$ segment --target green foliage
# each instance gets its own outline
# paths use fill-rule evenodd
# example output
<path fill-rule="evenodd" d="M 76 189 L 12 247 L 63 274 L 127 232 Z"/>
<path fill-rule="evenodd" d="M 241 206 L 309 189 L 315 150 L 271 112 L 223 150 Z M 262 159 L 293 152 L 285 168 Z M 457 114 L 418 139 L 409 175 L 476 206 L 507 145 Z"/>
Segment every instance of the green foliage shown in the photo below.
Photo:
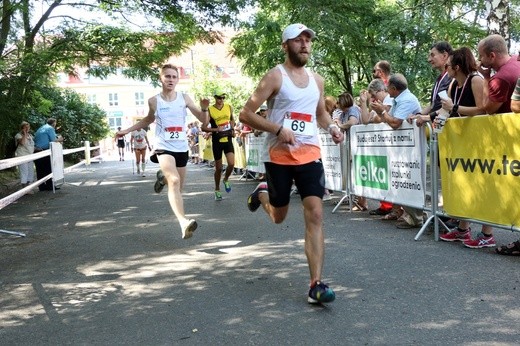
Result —
<path fill-rule="evenodd" d="M 394 72 L 401 72 L 407 77 L 412 91 L 426 102 L 435 75 L 427 61 L 428 50 L 434 41 L 447 40 L 455 47 L 466 46 L 475 48 L 477 43 L 486 33 L 484 0 L 449 0 L 433 1 L 411 0 L 368 0 L 364 1 L 308 0 L 90 0 L 71 2 L 57 0 L 34 2 L 27 0 L 4 0 L 0 9 L 2 16 L 0 27 L 0 157 L 5 157 L 5 145 L 13 136 L 22 120 L 39 123 L 47 116 L 57 114 L 73 126 L 63 125 L 63 131 L 73 131 L 76 127 L 95 137 L 104 131 L 96 115 L 80 120 L 86 114 L 78 111 L 80 102 L 70 95 L 63 94 L 63 102 L 50 95 L 55 73 L 62 72 L 75 73 L 77 66 L 86 67 L 91 75 L 103 78 L 117 70 L 131 78 L 156 81 L 156 68 L 174 54 L 179 53 L 197 41 L 214 42 L 220 39 L 220 34 L 210 28 L 229 26 L 240 29 L 240 34 L 232 41 L 233 53 L 242 60 L 244 72 L 256 80 L 284 59 L 281 43 L 281 31 L 286 25 L 297 22 L 305 23 L 317 32 L 312 61 L 308 65 L 326 78 L 326 93 L 336 95 L 345 90 L 355 94 L 369 83 L 373 64 L 381 59 L 390 60 Z M 253 88 L 245 81 L 235 84 L 220 82 L 229 94 L 229 100 L 238 112 Z M 194 92 L 198 95 L 206 95 L 214 88 L 217 75 L 210 68 L 196 80 Z M 520 40 L 519 0 L 511 0 L 511 38 Z M 81 142 L 81 134 L 62 133 L 72 143 Z M 237 19 L 250 11 L 253 18 Z"/>
<path fill-rule="evenodd" d="M 17 131 L 22 119 L 36 124 L 52 112 L 56 111 L 62 116 L 75 114 L 75 110 L 70 111 L 65 107 L 76 106 L 72 99 L 59 106 L 44 96 L 39 87 L 51 85 L 57 72 L 75 73 L 77 66 L 86 67 L 91 75 L 103 78 L 122 68 L 123 75 L 131 78 L 156 80 L 156 67 L 168 59 L 172 54 L 179 53 L 197 40 L 212 42 L 219 39 L 218 33 L 208 31 L 205 26 L 218 22 L 230 23 L 244 6 L 249 5 L 249 0 L 208 1 L 134 0 L 89 0 L 73 2 L 64 2 L 60 0 L 33 2 L 26 0 L 4 0 L 0 9 L 2 20 L 0 24 L 0 158 L 6 157 L 6 145 Z M 100 132 L 94 119 L 87 118 L 80 122 L 77 118 L 73 123 L 92 134 Z M 62 133 L 74 144 L 79 140 L 74 133 Z M 146 25 L 136 19 L 147 18 Z M 63 131 L 68 131 L 72 129 L 64 125 Z"/>
<path fill-rule="evenodd" d="M 512 41 L 519 42 L 520 40 L 520 0 L 510 0 L 510 21 L 511 19 L 510 28 L 510 36 L 512 40 Z M 520 47 L 516 47 L 516 52 L 520 51 Z"/>
<path fill-rule="evenodd" d="M 195 67 L 194 82 L 193 82 L 191 91 L 197 100 L 200 98 L 205 97 L 210 99 L 210 105 L 213 100 L 214 92 L 217 89 L 221 89 L 227 94 L 226 103 L 230 104 L 234 111 L 235 120 L 238 120 L 238 114 L 253 91 L 253 86 L 251 80 L 247 78 L 237 83 L 236 81 L 232 82 L 222 78 L 222 73 L 216 70 L 213 64 L 208 61 L 200 61 Z"/>
<path fill-rule="evenodd" d="M 46 123 L 47 118 L 52 117 L 57 119 L 57 132 L 63 135 L 65 148 L 81 147 L 87 140 L 94 143 L 104 138 L 108 135 L 110 130 L 106 121 L 106 113 L 96 105 L 90 105 L 84 100 L 82 96 L 71 90 L 65 89 L 60 89 L 50 86 L 40 86 L 31 94 L 32 98 L 24 113 L 21 114 L 21 118 L 29 122 L 34 131 L 42 125 Z M 8 133 L 7 139 L 11 141 L 19 128 L 20 121 L 13 132 Z M 14 153 L 6 153 L 9 158 Z"/>
<path fill-rule="evenodd" d="M 86 103 L 83 97 L 71 90 L 67 89 L 46 89 L 47 95 L 52 103 L 50 114 L 57 119 L 57 131 L 64 135 L 64 147 L 71 148 L 83 146 L 84 142 L 87 141 L 94 143 L 106 137 L 110 130 L 106 121 L 106 113 L 97 106 Z"/>
<path fill-rule="evenodd" d="M 38 90 L 38 94 L 49 104 L 49 108 L 41 112 L 34 108 L 31 117 L 32 123 L 36 128 L 44 124 L 47 118 L 52 117 L 57 119 L 57 132 L 64 136 L 64 148 L 72 148 L 82 146 L 85 141 L 96 142 L 104 138 L 109 132 L 109 128 L 106 122 L 106 113 L 96 105 L 88 104 L 80 94 L 68 89 L 60 89 L 52 87 L 45 87 Z"/>
<path fill-rule="evenodd" d="M 402 73 L 408 78 L 411 90 L 426 102 L 434 79 L 437 72 L 432 70 L 427 61 L 428 52 L 432 44 L 441 40 L 448 40 L 454 47 L 467 46 L 475 49 L 477 42 L 486 35 L 485 29 L 477 24 L 483 21 L 484 0 L 472 1 L 451 1 L 427 2 L 415 0 L 371 0 L 357 2 L 322 0 L 317 7 L 315 1 L 307 0 L 281 0 L 276 2 L 260 1 L 259 11 L 251 21 L 242 25 L 240 35 L 232 41 L 233 53 L 244 61 L 244 71 L 255 77 L 262 75 L 271 67 L 283 61 L 283 54 L 281 48 L 281 32 L 286 25 L 297 22 L 302 22 L 317 32 L 317 36 L 313 46 L 313 58 L 308 65 L 326 78 L 325 94 L 337 95 L 343 91 L 348 91 L 356 95 L 362 85 L 366 86 L 372 78 L 372 68 L 378 60 L 387 60 L 391 62 L 393 71 Z"/>
<path fill-rule="evenodd" d="M 280 23 L 278 18 L 273 18 L 270 14 L 274 12 L 265 10 L 258 13 L 255 22 L 250 24 L 248 23 L 244 24 L 240 33 L 231 40 L 232 54 L 238 57 L 242 60 L 242 71 L 246 74 L 254 78 L 258 79 L 276 64 L 284 62 L 284 55 L 281 46 L 281 33 L 283 29 L 283 23 Z"/>

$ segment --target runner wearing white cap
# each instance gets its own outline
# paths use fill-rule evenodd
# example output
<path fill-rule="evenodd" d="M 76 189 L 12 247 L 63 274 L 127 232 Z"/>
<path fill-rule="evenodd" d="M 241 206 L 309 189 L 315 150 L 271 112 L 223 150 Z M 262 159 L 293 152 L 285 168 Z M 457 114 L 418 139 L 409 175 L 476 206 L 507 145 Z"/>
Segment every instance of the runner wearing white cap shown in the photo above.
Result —
<path fill-rule="evenodd" d="M 309 59 L 315 32 L 302 24 L 291 24 L 282 33 L 282 46 L 286 55 L 285 62 L 270 70 L 262 79 L 240 113 L 240 120 L 254 128 L 268 133 L 265 142 L 265 153 L 264 157 L 267 183 L 260 183 L 248 199 L 248 208 L 255 212 L 261 205 L 274 223 L 280 224 L 287 216 L 293 181 L 298 189 L 303 205 L 305 226 L 305 249 L 310 275 L 310 288 L 308 294 L 308 302 L 313 304 L 330 302 L 335 299 L 335 292 L 321 281 L 324 258 L 324 236 L 322 226 L 322 200 L 325 188 L 324 173 L 318 136 L 318 126 L 328 130 L 334 142 L 340 144 L 343 140 L 343 134 L 332 120 L 325 108 L 323 93 L 324 83 L 321 76 L 308 70 L 305 66 Z M 269 111 L 266 118 L 256 114 L 256 110 L 266 101 Z"/>

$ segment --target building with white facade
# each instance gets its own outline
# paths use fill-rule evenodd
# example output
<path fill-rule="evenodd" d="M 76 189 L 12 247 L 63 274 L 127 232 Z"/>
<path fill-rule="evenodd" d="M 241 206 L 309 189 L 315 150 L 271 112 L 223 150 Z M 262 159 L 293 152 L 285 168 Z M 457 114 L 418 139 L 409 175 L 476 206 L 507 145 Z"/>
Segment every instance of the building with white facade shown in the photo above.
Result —
<path fill-rule="evenodd" d="M 127 128 L 146 115 L 148 111 L 147 100 L 160 92 L 160 88 L 154 87 L 150 81 L 142 82 L 126 78 L 120 74 L 112 75 L 106 79 L 90 77 L 80 70 L 77 76 L 61 76 L 59 86 L 69 88 L 85 96 L 89 103 L 96 104 L 107 112 L 107 121 L 111 129 L 115 131 L 118 127 Z M 179 67 L 180 77 L 176 90 L 189 94 L 193 81 L 194 70 L 200 61 L 210 61 L 221 74 L 223 79 L 242 80 L 246 78 L 241 73 L 237 60 L 230 56 L 228 48 L 233 32 L 225 32 L 223 36 L 223 42 L 218 42 L 214 44 L 197 43 L 181 55 L 170 58 L 169 62 Z"/>

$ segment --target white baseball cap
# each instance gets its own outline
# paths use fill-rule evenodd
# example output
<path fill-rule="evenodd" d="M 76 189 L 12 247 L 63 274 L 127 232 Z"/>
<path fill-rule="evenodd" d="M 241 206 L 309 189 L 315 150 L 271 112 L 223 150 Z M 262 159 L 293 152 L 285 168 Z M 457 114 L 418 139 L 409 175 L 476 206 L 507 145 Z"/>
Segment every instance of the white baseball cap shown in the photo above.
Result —
<path fill-rule="evenodd" d="M 303 24 L 299 23 L 295 23 L 297 24 L 292 24 L 286 27 L 283 32 L 282 37 L 282 43 L 285 43 L 287 40 L 296 38 L 298 36 L 303 32 L 307 32 L 311 37 L 311 39 L 315 37 L 315 32 Z"/>

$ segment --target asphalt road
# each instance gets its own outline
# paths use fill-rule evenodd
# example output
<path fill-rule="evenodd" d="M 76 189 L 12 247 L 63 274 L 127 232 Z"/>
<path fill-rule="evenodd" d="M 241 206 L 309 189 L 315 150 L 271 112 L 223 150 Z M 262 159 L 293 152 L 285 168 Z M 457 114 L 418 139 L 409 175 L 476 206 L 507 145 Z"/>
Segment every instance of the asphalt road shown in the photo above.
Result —
<path fill-rule="evenodd" d="M 190 166 L 184 195 L 187 214 L 197 219 L 199 226 L 192 239 L 182 241 L 179 227 L 169 208 L 166 193 L 154 194 L 153 188 L 155 165 L 149 165 L 147 178 L 132 175 L 131 161 L 106 161 L 65 174 L 66 184 L 54 194 L 42 191 L 25 197 L 0 211 L 0 229 L 25 232 L 25 239 L 0 234 L 0 345 L 473 345 L 520 345 L 520 283 L 519 258 L 498 256 L 490 249 L 470 250 L 457 243 L 435 242 L 431 231 L 414 241 L 417 230 L 401 230 L 364 212 L 350 213 L 344 206 L 332 215 L 333 204 L 325 201 L 326 259 L 323 278 L 336 292 L 337 300 L 325 306 L 309 305 L 306 301 L 309 277 L 303 249 L 303 218 L 298 195 L 293 195 L 288 219 L 281 225 L 273 225 L 261 210 L 255 213 L 248 211 L 244 200 L 257 183 L 232 177 L 232 191 L 219 202 L 214 201 L 212 170 L 205 166 Z M 497 229 L 496 237 L 499 244 L 514 240 L 520 235 Z"/>

